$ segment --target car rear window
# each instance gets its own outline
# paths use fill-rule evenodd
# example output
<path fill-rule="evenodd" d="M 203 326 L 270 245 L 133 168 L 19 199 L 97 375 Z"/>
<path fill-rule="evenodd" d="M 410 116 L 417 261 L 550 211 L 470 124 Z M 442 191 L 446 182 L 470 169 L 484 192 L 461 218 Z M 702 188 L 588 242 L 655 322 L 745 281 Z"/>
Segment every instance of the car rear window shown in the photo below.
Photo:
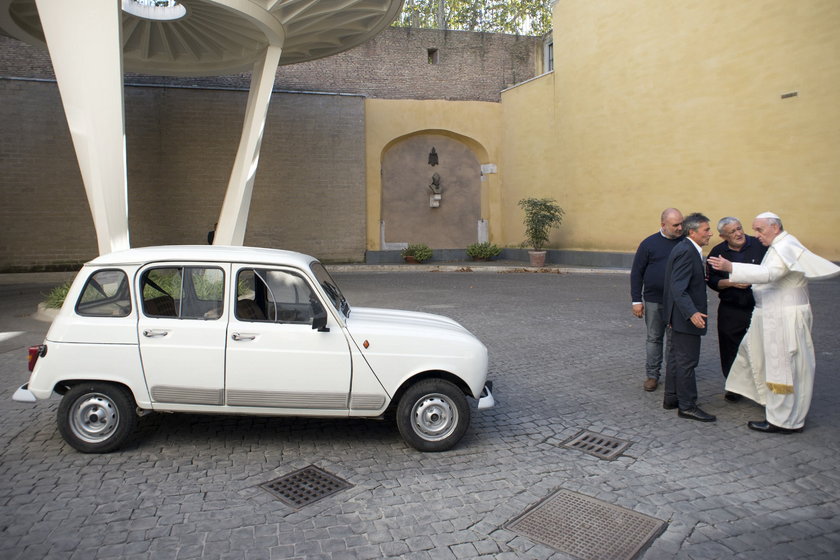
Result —
<path fill-rule="evenodd" d="M 131 314 L 131 302 L 128 285 L 128 278 L 124 271 L 117 269 L 96 270 L 87 280 L 76 305 L 76 312 L 83 316 L 112 317 L 124 317 Z"/>

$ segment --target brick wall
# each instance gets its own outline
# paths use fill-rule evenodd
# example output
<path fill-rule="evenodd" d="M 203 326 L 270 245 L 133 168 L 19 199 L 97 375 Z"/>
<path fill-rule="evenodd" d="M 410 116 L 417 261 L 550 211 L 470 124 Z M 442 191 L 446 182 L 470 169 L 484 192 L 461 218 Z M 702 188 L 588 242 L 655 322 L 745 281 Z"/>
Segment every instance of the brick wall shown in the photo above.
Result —
<path fill-rule="evenodd" d="M 365 246 L 364 98 L 473 100 L 499 102 L 501 89 L 532 77 L 542 45 L 538 38 L 468 32 L 389 28 L 367 43 L 333 57 L 279 68 L 274 86 L 278 90 L 352 95 L 275 93 L 270 105 L 245 244 L 293 249 L 336 261 L 363 261 Z M 250 76 L 242 75 L 201 78 L 158 77 L 127 74 L 125 94 L 129 189 L 129 219 L 132 245 L 202 243 L 218 217 L 240 135 Z M 0 271 L 59 267 L 88 260 L 97 254 L 95 234 L 48 52 L 0 34 L 0 197 Z M 437 49 L 437 64 L 429 63 L 429 49 Z"/>
<path fill-rule="evenodd" d="M 542 40 L 535 37 L 500 34 L 390 27 L 366 43 L 343 53 L 315 61 L 280 67 L 275 82 L 275 88 L 285 90 L 364 94 L 369 97 L 397 99 L 431 99 L 500 101 L 500 90 L 534 77 L 538 59 L 542 54 Z M 45 51 L 0 35 L 0 75 L 48 78 L 54 78 L 48 55 Z M 162 77 L 126 74 L 126 83 L 166 84 L 191 86 L 248 88 L 249 74 L 200 78 Z M 438 64 L 429 64 L 428 49 L 437 49 Z"/>
<path fill-rule="evenodd" d="M 398 99 L 430 99 L 500 101 L 500 91 L 516 83 L 535 77 L 536 56 L 541 56 L 541 41 L 537 38 L 498 34 L 404 28 L 387 28 L 370 41 L 351 50 L 325 59 L 280 68 L 276 80 L 277 87 L 292 89 L 308 89 L 362 93 L 371 97 Z M 438 64 L 429 64 L 428 49 L 437 49 Z"/>
<path fill-rule="evenodd" d="M 364 136 L 364 97 L 358 96 L 299 94 L 274 94 L 268 115 L 245 244 L 299 250 L 330 261 L 363 261 L 365 246 L 364 219 Z M 242 127 L 247 92 L 150 87 L 127 87 L 125 93 L 131 245 L 202 243 L 218 217 Z M 0 79 L 0 118 L 4 124 L 0 136 L 0 271 L 48 269 L 85 261 L 97 255 L 96 236 L 56 84 L 49 82 Z"/>
<path fill-rule="evenodd" d="M 17 268 L 45 269 L 87 260 L 98 253 L 93 224 L 78 165 L 57 88 L 51 83 L 0 80 L 0 123 L 0 224 L 0 271 Z"/>

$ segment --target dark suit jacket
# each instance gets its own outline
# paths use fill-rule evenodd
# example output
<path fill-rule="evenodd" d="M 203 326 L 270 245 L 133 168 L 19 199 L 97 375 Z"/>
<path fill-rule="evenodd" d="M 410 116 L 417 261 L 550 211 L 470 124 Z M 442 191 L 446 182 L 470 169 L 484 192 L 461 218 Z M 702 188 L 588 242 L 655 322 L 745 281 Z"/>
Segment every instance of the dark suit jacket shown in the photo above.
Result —
<path fill-rule="evenodd" d="M 664 291 L 664 305 L 663 310 L 665 322 L 670 324 L 675 331 L 688 334 L 704 335 L 707 330 L 695 327 L 690 320 L 691 316 L 698 311 L 706 315 L 708 309 L 704 265 L 703 261 L 696 248 L 690 239 L 685 238 L 675 246 L 670 255 L 666 267 Z"/>

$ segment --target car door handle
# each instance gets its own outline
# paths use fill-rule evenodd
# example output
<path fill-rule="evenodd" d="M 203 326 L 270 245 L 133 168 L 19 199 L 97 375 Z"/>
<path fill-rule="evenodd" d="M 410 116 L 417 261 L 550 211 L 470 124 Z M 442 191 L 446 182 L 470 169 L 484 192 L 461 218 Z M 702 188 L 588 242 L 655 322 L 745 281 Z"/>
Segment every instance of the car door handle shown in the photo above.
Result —
<path fill-rule="evenodd" d="M 164 337 L 168 335 L 168 331 L 160 329 L 147 329 L 143 331 L 143 335 L 150 338 L 157 337 Z"/>
<path fill-rule="evenodd" d="M 233 340 L 238 341 L 244 341 L 255 340 L 257 335 L 255 334 L 247 334 L 233 333 L 231 337 Z"/>

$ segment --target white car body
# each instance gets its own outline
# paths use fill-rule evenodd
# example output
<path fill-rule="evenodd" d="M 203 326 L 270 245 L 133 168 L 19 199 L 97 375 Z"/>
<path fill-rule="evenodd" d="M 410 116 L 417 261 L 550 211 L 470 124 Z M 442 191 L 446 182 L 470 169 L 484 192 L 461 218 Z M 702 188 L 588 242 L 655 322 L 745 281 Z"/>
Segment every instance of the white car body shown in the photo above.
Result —
<path fill-rule="evenodd" d="M 455 385 L 465 395 L 479 400 L 478 409 L 493 406 L 493 397 L 486 383 L 488 360 L 486 347 L 466 329 L 450 318 L 425 313 L 367 308 L 350 308 L 322 265 L 315 258 L 295 252 L 245 247 L 193 246 L 169 246 L 132 249 L 98 257 L 84 266 L 78 274 L 38 353 L 29 382 L 16 392 L 14 400 L 30 402 L 66 392 L 79 384 L 98 383 L 67 413 L 69 425 L 61 433 L 77 450 L 97 452 L 114 448 L 109 435 L 117 423 L 106 416 L 115 406 L 109 392 L 99 388 L 126 388 L 139 413 L 151 411 L 337 417 L 379 417 L 418 380 Z M 447 392 L 431 391 L 426 401 L 416 403 L 412 413 L 421 431 L 419 450 L 444 450 L 457 443 L 467 426 L 446 437 L 433 425 L 450 411 L 454 421 L 462 421 Z"/>

